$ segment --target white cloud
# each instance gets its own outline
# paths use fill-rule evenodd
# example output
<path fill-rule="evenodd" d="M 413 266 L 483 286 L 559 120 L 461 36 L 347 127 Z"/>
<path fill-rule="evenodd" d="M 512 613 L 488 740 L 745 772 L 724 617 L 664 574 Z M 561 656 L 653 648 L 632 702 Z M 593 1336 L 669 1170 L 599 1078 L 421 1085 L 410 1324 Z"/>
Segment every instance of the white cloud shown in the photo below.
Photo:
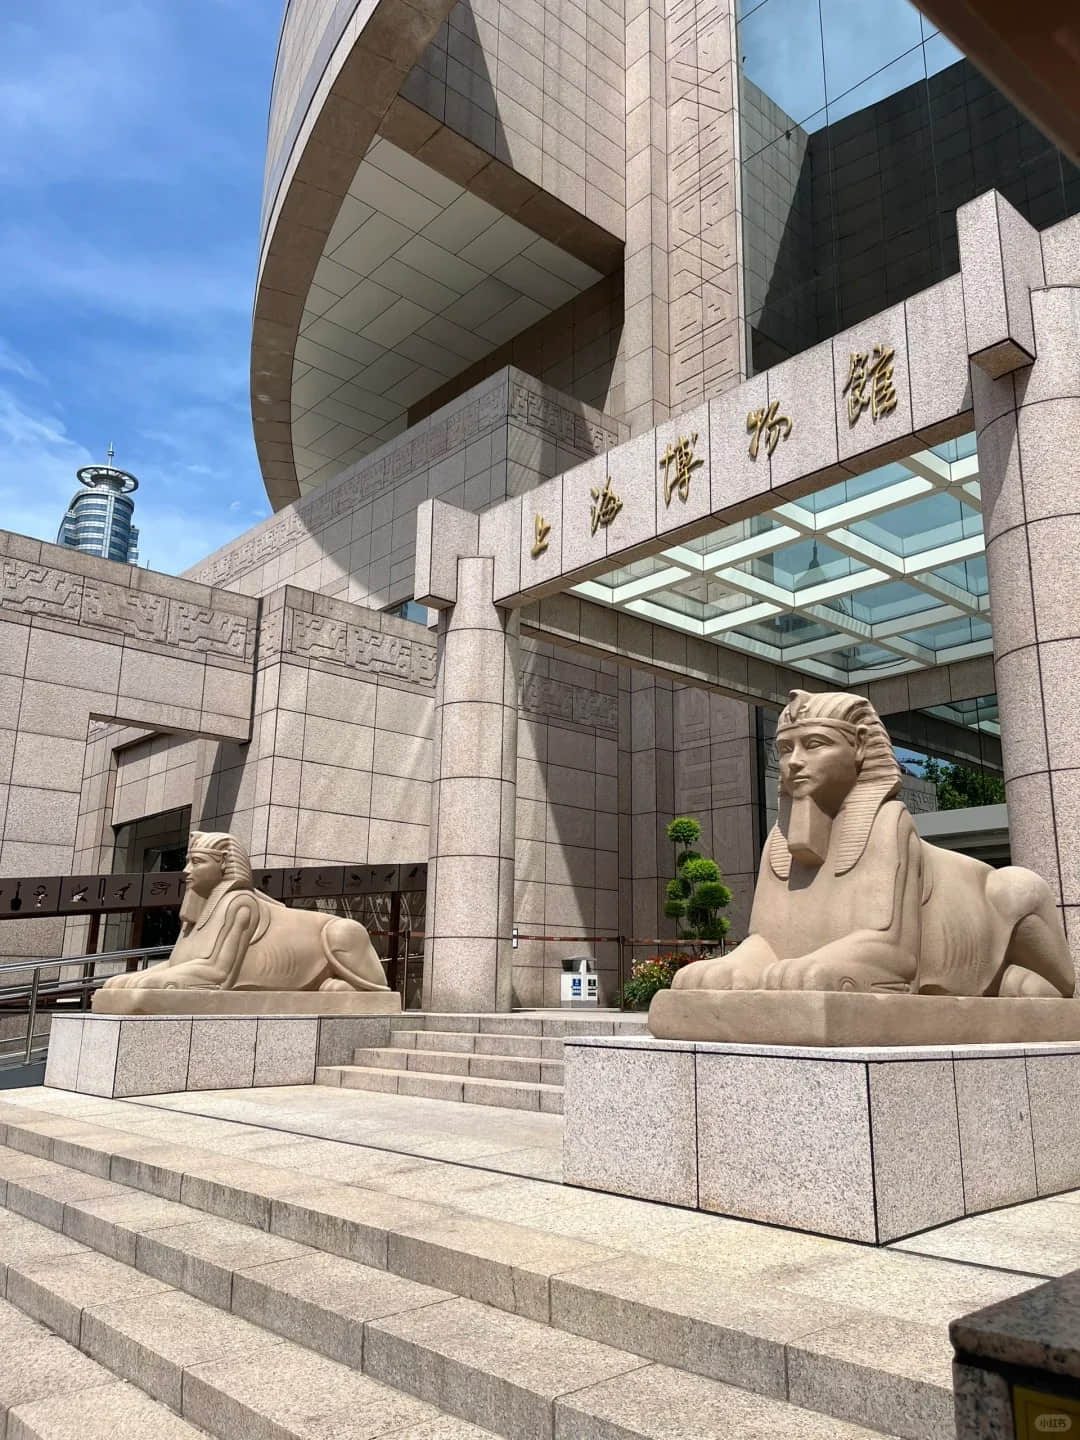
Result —
<path fill-rule="evenodd" d="M 40 382 L 43 378 L 29 359 L 15 350 L 7 341 L 0 337 L 0 371 L 15 375 L 25 380 Z"/>
<path fill-rule="evenodd" d="M 136 511 L 142 562 L 167 571 L 184 569 L 269 513 L 253 447 L 248 391 L 248 364 L 266 114 L 278 17 L 266 0 L 39 0 L 0 12 L 0 275 L 0 526 L 52 541 L 76 483 L 74 471 L 116 443 L 116 462 L 139 477 Z"/>

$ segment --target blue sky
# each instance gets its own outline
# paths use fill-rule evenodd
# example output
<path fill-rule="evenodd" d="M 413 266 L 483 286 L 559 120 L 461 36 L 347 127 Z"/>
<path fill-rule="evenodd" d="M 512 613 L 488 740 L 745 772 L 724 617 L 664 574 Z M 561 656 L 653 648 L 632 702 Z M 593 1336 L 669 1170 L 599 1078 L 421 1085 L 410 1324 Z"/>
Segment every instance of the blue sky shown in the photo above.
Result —
<path fill-rule="evenodd" d="M 247 369 L 267 107 L 280 14 L 276 0 L 37 0 L 0 7 L 0 496 L 0 527 L 54 541 L 61 515 L 76 486 L 74 470 L 116 446 L 116 463 L 141 478 L 135 514 L 142 531 L 141 561 L 163 571 L 178 572 L 269 513 L 251 438 Z"/>

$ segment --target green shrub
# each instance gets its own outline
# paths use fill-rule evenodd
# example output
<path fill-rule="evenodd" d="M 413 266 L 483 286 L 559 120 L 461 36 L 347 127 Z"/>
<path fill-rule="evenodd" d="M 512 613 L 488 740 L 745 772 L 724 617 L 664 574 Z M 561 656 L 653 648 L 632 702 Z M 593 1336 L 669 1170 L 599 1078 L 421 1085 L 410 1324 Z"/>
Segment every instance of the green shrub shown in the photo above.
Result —
<path fill-rule="evenodd" d="M 720 913 L 731 902 L 732 892 L 722 881 L 721 871 L 715 862 L 690 848 L 701 839 L 701 825 L 692 817 L 677 817 L 667 826 L 667 836 L 678 847 L 675 860 L 677 875 L 666 885 L 664 909 L 665 915 L 683 923 L 676 928 L 679 939 L 720 942 L 730 927 L 730 921 Z"/>

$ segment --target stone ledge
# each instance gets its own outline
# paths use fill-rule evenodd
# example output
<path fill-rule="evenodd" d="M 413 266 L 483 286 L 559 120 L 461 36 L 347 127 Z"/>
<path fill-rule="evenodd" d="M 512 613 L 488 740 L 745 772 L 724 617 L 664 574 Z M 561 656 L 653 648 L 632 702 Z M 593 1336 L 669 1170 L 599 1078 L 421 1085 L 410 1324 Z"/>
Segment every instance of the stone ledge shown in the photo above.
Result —
<path fill-rule="evenodd" d="M 99 1015 L 154 1017 L 159 1016 L 179 1017 L 256 1016 L 264 1017 L 397 1015 L 401 1010 L 400 995 L 394 991 L 270 991 L 166 989 L 117 989 L 103 988 L 93 996 L 93 1013 Z"/>
<path fill-rule="evenodd" d="M 672 989 L 659 991 L 651 1003 L 648 1022 L 651 1033 L 659 1039 L 778 1046 L 816 1047 L 943 1046 L 979 1044 L 1032 1044 L 1080 1040 L 1080 1001 L 1069 999 L 1022 997 L 971 997 L 812 991 L 717 991 Z"/>

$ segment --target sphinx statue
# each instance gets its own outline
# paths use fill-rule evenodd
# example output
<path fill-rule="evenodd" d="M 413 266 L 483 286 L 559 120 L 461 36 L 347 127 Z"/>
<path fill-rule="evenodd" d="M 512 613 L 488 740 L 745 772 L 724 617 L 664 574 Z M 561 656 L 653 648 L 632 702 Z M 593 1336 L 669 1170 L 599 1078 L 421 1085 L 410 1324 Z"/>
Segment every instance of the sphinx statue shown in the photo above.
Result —
<path fill-rule="evenodd" d="M 144 971 L 110 977 L 95 998 L 95 1010 L 145 1011 L 167 1007 L 129 1004 L 115 992 L 171 991 L 254 992 L 378 992 L 390 996 L 385 973 L 364 926 L 355 921 L 317 911 L 288 907 L 255 888 L 250 861 L 240 842 L 229 833 L 195 832 L 191 834 L 185 871 L 187 885 L 180 912 L 181 932 L 168 959 Z M 199 1009 L 226 1008 L 207 1003 Z"/>
<path fill-rule="evenodd" d="M 650 1030 L 668 1038 L 735 1038 L 685 1032 L 694 992 L 787 991 L 1042 999 L 1073 995 L 1073 966 L 1051 891 L 1041 876 L 1017 866 L 995 869 L 977 859 L 925 843 L 900 799 L 901 773 L 885 728 L 868 700 L 854 694 L 793 691 L 776 727 L 780 774 L 778 818 L 765 844 L 747 936 L 730 954 L 704 958 L 677 972 L 671 992 L 659 992 L 650 1015 Z"/>

